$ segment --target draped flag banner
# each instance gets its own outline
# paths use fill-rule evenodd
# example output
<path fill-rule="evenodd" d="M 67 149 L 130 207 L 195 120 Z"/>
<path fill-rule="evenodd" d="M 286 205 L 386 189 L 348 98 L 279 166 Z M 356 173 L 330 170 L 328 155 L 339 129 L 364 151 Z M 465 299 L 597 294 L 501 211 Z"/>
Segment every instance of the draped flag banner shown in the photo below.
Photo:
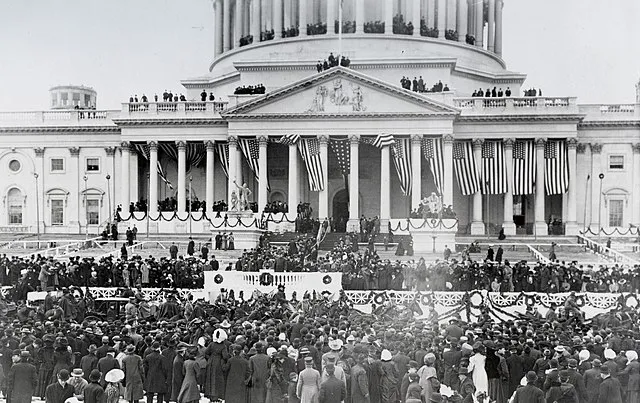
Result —
<path fill-rule="evenodd" d="M 424 157 L 429 162 L 435 185 L 439 194 L 443 196 L 443 187 L 444 165 L 442 145 L 442 138 L 423 138 L 421 144 Z"/>
<path fill-rule="evenodd" d="M 391 146 L 395 143 L 394 136 L 391 134 L 378 134 L 372 144 L 376 147 L 381 148 L 385 146 Z"/>
<path fill-rule="evenodd" d="M 335 155 L 337 159 L 339 167 L 343 176 L 348 176 L 350 171 L 350 139 L 337 139 L 331 138 L 330 143 L 331 149 Z"/>
<path fill-rule="evenodd" d="M 288 135 L 284 135 L 277 141 L 281 144 L 288 145 L 296 145 L 300 138 L 300 135 L 296 134 L 286 134 Z"/>
<path fill-rule="evenodd" d="M 216 149 L 219 159 L 222 168 L 224 173 L 227 178 L 229 177 L 228 171 L 229 167 L 229 143 L 216 143 Z"/>
<path fill-rule="evenodd" d="M 411 191 L 412 178 L 411 161 L 410 149 L 411 145 L 411 140 L 408 138 L 396 138 L 392 147 L 392 157 L 400 182 L 401 190 L 405 196 L 409 195 Z"/>
<path fill-rule="evenodd" d="M 186 159 L 187 167 L 196 167 L 200 166 L 206 156 L 206 147 L 204 143 L 200 142 L 193 143 L 186 143 Z"/>
<path fill-rule="evenodd" d="M 250 168 L 253 173 L 256 180 L 260 179 L 259 178 L 259 146 L 257 140 L 253 138 L 248 138 L 238 137 L 238 143 L 245 158 Z"/>
<path fill-rule="evenodd" d="M 474 194 L 480 190 L 478 170 L 473 152 L 473 146 L 471 141 L 456 141 L 453 145 L 453 163 L 456 176 L 462 195 L 468 196 Z"/>
<path fill-rule="evenodd" d="M 325 188 L 323 169 L 320 151 L 319 140 L 316 138 L 301 138 L 298 142 L 298 147 L 306 167 L 307 171 L 310 189 L 312 191 L 321 191 Z"/>
<path fill-rule="evenodd" d="M 168 179 L 164 170 L 161 165 L 159 161 L 158 160 L 157 167 L 158 174 L 168 188 L 172 190 L 174 188 L 172 184 Z"/>
<path fill-rule="evenodd" d="M 545 161 L 545 187 L 548 195 L 559 194 L 563 194 L 567 192 L 569 183 L 568 157 L 566 144 L 566 140 L 548 140 L 545 145 L 544 155 Z"/>
<path fill-rule="evenodd" d="M 150 154 L 149 145 L 145 143 L 132 143 L 137 152 L 146 160 L 150 160 Z M 173 185 L 171 183 L 167 178 L 166 174 L 160 163 L 160 161 L 158 158 L 157 165 L 157 172 L 161 179 L 169 189 L 173 189 Z"/>
<path fill-rule="evenodd" d="M 158 145 L 160 150 L 164 153 L 171 159 L 175 161 L 179 160 L 178 159 L 178 154 L 177 147 L 175 143 L 167 142 L 159 142 Z"/>
<path fill-rule="evenodd" d="M 501 140 L 497 141 L 490 140 L 483 143 L 482 150 L 482 186 L 483 194 L 503 194 L 507 192 L 508 188 L 507 179 L 504 156 L 504 148 Z"/>
<path fill-rule="evenodd" d="M 526 195 L 534 193 L 536 167 L 535 144 L 533 140 L 526 140 L 522 141 L 518 140 L 513 144 L 513 195 Z"/>

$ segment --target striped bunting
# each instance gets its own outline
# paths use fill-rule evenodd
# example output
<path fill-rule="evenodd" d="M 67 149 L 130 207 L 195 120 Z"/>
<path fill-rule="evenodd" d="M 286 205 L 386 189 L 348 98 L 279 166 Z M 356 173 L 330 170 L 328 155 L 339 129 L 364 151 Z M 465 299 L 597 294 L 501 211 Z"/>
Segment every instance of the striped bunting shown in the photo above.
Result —
<path fill-rule="evenodd" d="M 165 185 L 169 187 L 169 189 L 173 190 L 174 187 L 168 179 L 165 172 L 160 163 L 158 160 L 157 167 L 158 174 L 165 184 Z"/>
<path fill-rule="evenodd" d="M 250 138 L 238 137 L 238 143 L 245 158 L 256 179 L 259 179 L 259 146 L 257 140 L 254 138 Z"/>
<path fill-rule="evenodd" d="M 178 153 L 176 144 L 173 142 L 159 142 L 158 145 L 160 150 L 164 153 L 171 159 L 175 161 L 179 160 L 178 159 Z"/>
<path fill-rule="evenodd" d="M 338 163 L 340 169 L 343 176 L 348 176 L 350 172 L 350 139 L 339 139 L 331 138 L 329 143 L 331 149 L 336 156 Z"/>
<path fill-rule="evenodd" d="M 301 138 L 298 144 L 299 150 L 307 169 L 309 185 L 311 191 L 322 191 L 325 187 L 323 169 L 320 153 L 319 140 L 316 138 Z"/>
<path fill-rule="evenodd" d="M 524 195 L 533 194 L 535 181 L 536 169 L 535 142 L 531 140 L 517 140 L 513 146 L 513 195 Z"/>
<path fill-rule="evenodd" d="M 394 136 L 391 134 L 380 134 L 376 136 L 376 137 L 372 144 L 372 145 L 376 147 L 381 148 L 385 146 L 390 146 L 394 145 L 395 141 L 394 140 Z"/>
<path fill-rule="evenodd" d="M 433 177 L 438 192 L 441 196 L 443 193 L 443 187 L 444 165 L 442 145 L 442 138 L 423 138 L 421 144 L 424 157 L 428 160 Z"/>
<path fill-rule="evenodd" d="M 396 138 L 392 147 L 391 146 L 393 160 L 400 182 L 401 190 L 405 196 L 410 194 L 412 181 L 411 159 L 410 150 L 411 143 L 409 138 Z"/>
<path fill-rule="evenodd" d="M 206 156 L 206 148 L 204 143 L 200 142 L 196 142 L 194 143 L 187 143 L 186 148 L 186 161 L 187 167 L 197 167 L 201 165 L 202 161 L 204 161 Z"/>
<path fill-rule="evenodd" d="M 497 141 L 492 140 L 485 141 L 482 147 L 482 186 L 483 194 L 503 194 L 507 192 L 508 188 L 504 156 L 504 148 L 501 140 Z"/>
<path fill-rule="evenodd" d="M 216 151 L 218 155 L 218 160 L 219 160 L 224 173 L 227 178 L 229 176 L 228 172 L 229 168 L 229 142 L 225 143 L 216 143 Z"/>
<path fill-rule="evenodd" d="M 480 190 L 478 170 L 473 152 L 473 146 L 471 141 L 456 141 L 453 145 L 453 163 L 456 176 L 462 195 L 468 196 L 474 194 Z"/>
<path fill-rule="evenodd" d="M 148 143 L 132 143 L 137 152 L 146 160 L 150 160 L 150 149 Z M 164 170 L 158 157 L 157 166 L 157 172 L 163 182 L 171 189 L 173 189 L 173 185 L 171 183 L 168 179 Z"/>
<path fill-rule="evenodd" d="M 298 134 L 286 134 L 288 135 L 284 135 L 277 141 L 281 144 L 288 145 L 295 145 L 300 139 L 300 135 Z"/>
<path fill-rule="evenodd" d="M 545 186 L 547 195 L 562 194 L 567 193 L 569 182 L 568 157 L 566 144 L 566 140 L 548 140 L 545 145 L 544 155 L 545 161 Z"/>

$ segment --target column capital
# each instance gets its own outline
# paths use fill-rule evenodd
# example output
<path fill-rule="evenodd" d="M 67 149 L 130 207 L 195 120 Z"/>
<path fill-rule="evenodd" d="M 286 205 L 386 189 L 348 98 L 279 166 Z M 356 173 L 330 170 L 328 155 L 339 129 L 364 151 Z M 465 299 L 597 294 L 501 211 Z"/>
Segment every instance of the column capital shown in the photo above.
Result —
<path fill-rule="evenodd" d="M 73 147 L 69 148 L 70 153 L 72 157 L 78 157 L 80 152 L 80 148 L 78 147 Z"/>
<path fill-rule="evenodd" d="M 602 150 L 603 146 L 601 143 L 591 143 L 590 146 L 592 153 L 596 154 L 600 154 Z"/>
<path fill-rule="evenodd" d="M 454 139 L 454 136 L 450 134 L 447 134 L 443 136 L 442 139 L 445 144 L 449 144 L 453 143 Z"/>
<path fill-rule="evenodd" d="M 329 136 L 327 135 L 319 135 L 318 138 L 319 143 L 322 145 L 327 145 L 329 141 Z"/>
<path fill-rule="evenodd" d="M 238 139 L 237 136 L 229 136 L 228 139 L 229 147 L 237 147 L 238 143 Z"/>
<path fill-rule="evenodd" d="M 414 144 L 420 145 L 422 141 L 424 136 L 423 135 L 413 134 L 415 135 L 411 135 L 411 141 L 412 145 L 416 145 Z"/>
<path fill-rule="evenodd" d="M 569 149 L 576 149 L 578 144 L 578 142 L 576 138 L 569 138 L 567 141 L 567 145 Z"/>
<path fill-rule="evenodd" d="M 268 137 L 266 136 L 258 136 L 257 139 L 259 146 L 267 146 L 268 142 Z"/>
<path fill-rule="evenodd" d="M 587 145 L 589 144 L 585 143 L 577 143 L 577 147 L 576 147 L 578 155 L 579 154 L 584 154 L 586 151 Z"/>
<path fill-rule="evenodd" d="M 130 151 L 131 145 L 131 143 L 129 142 L 124 141 L 120 143 L 121 152 L 122 151 Z"/>
<path fill-rule="evenodd" d="M 515 143 L 515 139 L 513 138 L 506 138 L 503 142 L 505 148 L 513 148 L 513 146 Z"/>
<path fill-rule="evenodd" d="M 535 140 L 536 148 L 544 148 L 544 147 L 546 143 L 546 139 L 544 138 L 536 138 Z"/>
<path fill-rule="evenodd" d="M 209 140 L 205 142 L 205 146 L 208 151 L 211 150 L 215 150 L 215 142 L 210 140 Z"/>
<path fill-rule="evenodd" d="M 351 135 L 350 137 L 349 135 L 350 144 L 353 145 L 359 145 L 360 137 L 361 136 L 355 135 Z"/>
<path fill-rule="evenodd" d="M 182 150 L 186 150 L 186 142 L 184 141 L 175 141 L 176 145 L 179 151 Z"/>
<path fill-rule="evenodd" d="M 634 154 L 640 154 L 640 143 L 636 143 L 632 144 L 632 149 Z"/>
<path fill-rule="evenodd" d="M 45 148 L 43 147 L 38 147 L 33 149 L 36 155 L 36 157 L 43 157 L 45 150 Z"/>
<path fill-rule="evenodd" d="M 482 146 L 484 143 L 484 139 L 478 138 L 479 139 L 474 139 L 472 140 L 472 144 L 474 148 L 482 147 Z"/>
<path fill-rule="evenodd" d="M 158 143 L 155 141 L 148 141 L 147 144 L 149 146 L 149 150 L 157 151 L 158 149 Z"/>

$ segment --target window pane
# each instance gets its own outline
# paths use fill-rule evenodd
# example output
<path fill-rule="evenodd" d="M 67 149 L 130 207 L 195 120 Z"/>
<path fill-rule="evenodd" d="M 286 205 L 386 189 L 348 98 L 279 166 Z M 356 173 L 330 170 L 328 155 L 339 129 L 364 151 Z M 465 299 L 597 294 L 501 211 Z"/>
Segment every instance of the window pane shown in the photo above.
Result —
<path fill-rule="evenodd" d="M 99 171 L 99 158 L 87 158 L 87 166 L 86 170 L 89 171 Z"/>
<path fill-rule="evenodd" d="M 64 160 L 59 158 L 53 158 L 55 159 L 51 159 L 51 171 L 63 171 L 64 169 Z"/>
<path fill-rule="evenodd" d="M 87 220 L 89 225 L 98 225 L 99 223 L 99 200 L 87 200 Z"/>
<path fill-rule="evenodd" d="M 51 200 L 51 215 L 52 225 L 63 225 L 64 221 L 64 200 Z"/>
<path fill-rule="evenodd" d="M 623 219 L 623 200 L 611 200 L 609 203 L 609 227 L 621 227 Z"/>
<path fill-rule="evenodd" d="M 609 161 L 610 169 L 624 169 L 624 156 L 620 155 L 611 155 Z"/>

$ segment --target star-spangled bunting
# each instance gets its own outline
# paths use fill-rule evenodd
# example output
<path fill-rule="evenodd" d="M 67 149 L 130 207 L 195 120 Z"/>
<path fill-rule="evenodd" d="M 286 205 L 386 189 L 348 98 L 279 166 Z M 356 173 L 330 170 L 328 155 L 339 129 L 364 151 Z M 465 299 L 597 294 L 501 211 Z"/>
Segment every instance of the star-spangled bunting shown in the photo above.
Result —
<path fill-rule="evenodd" d="M 338 165 L 340 169 L 343 176 L 348 176 L 350 171 L 350 139 L 335 139 L 331 138 L 330 143 L 331 149 L 335 155 L 337 159 Z"/>

